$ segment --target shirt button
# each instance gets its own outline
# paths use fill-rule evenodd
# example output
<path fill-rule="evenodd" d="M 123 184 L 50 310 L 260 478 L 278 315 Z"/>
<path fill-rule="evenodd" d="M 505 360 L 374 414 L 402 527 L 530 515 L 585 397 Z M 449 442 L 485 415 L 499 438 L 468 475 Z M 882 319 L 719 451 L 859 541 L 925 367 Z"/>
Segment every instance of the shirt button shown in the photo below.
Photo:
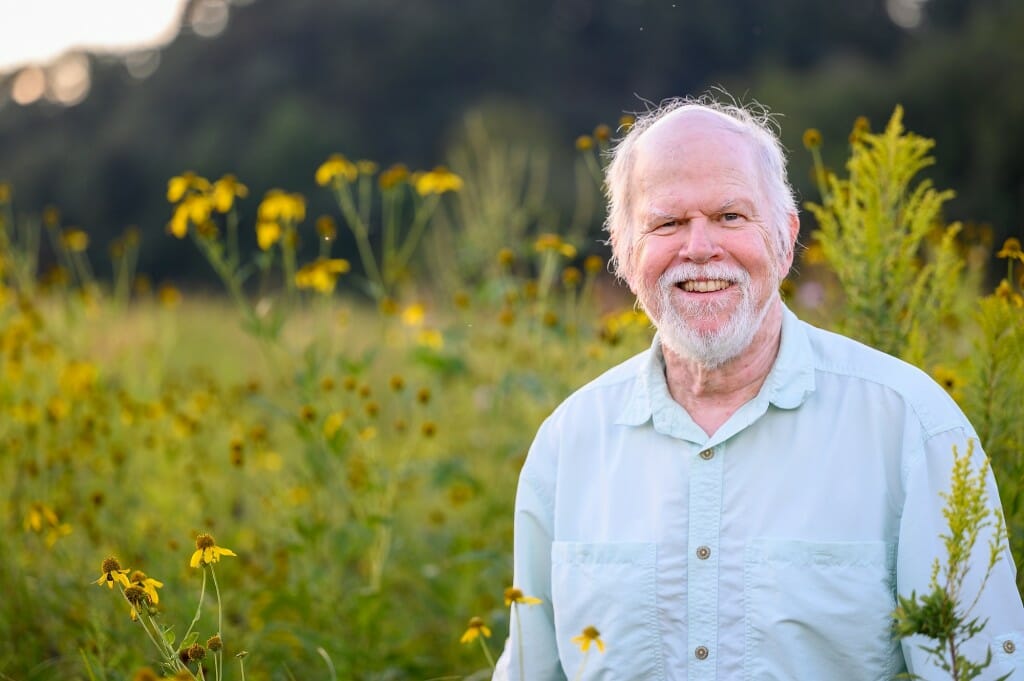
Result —
<path fill-rule="evenodd" d="M 696 658 L 700 660 L 704 660 L 708 657 L 709 653 L 708 648 L 704 646 L 698 646 L 694 652 Z"/>
<path fill-rule="evenodd" d="M 1016 648 L 1015 644 L 1010 640 L 1005 640 L 1002 646 L 1004 651 L 1009 654 L 1013 654 L 1015 652 Z"/>
<path fill-rule="evenodd" d="M 696 549 L 696 556 L 701 560 L 705 560 L 709 558 L 711 554 L 710 548 L 706 546 L 701 546 Z"/>
<path fill-rule="evenodd" d="M 714 454 L 713 449 L 707 449 L 700 452 L 699 456 L 705 460 L 709 460 L 713 458 Z"/>

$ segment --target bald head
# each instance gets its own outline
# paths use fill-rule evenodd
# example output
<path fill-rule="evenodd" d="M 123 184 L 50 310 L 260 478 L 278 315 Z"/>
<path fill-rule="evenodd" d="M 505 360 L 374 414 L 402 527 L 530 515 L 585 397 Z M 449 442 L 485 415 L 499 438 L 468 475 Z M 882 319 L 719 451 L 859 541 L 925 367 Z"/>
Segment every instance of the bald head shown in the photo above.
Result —
<path fill-rule="evenodd" d="M 616 146 L 606 174 L 606 189 L 608 200 L 608 217 L 606 222 L 616 273 L 629 283 L 636 254 L 638 234 L 634 201 L 638 191 L 637 182 L 643 182 L 646 159 L 670 160 L 677 155 L 684 155 L 708 144 L 727 143 L 742 151 L 736 154 L 735 172 L 751 175 L 765 199 L 769 244 L 778 262 L 788 268 L 795 242 L 796 204 L 786 174 L 786 159 L 770 118 L 765 114 L 705 99 L 670 101 L 639 118 L 629 132 Z"/>

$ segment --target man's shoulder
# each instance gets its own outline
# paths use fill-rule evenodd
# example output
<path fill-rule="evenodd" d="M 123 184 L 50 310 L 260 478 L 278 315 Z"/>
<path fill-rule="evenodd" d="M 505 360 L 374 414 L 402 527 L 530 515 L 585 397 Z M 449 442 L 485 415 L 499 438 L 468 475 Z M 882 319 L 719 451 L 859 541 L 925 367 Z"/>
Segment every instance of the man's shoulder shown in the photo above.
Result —
<path fill-rule="evenodd" d="M 557 418 L 569 413 L 576 413 L 581 410 L 592 412 L 609 407 L 621 409 L 634 390 L 636 383 L 645 372 L 651 360 L 651 350 L 649 348 L 608 369 L 573 392 L 561 402 L 550 417 Z"/>
<path fill-rule="evenodd" d="M 920 417 L 926 430 L 938 430 L 951 424 L 963 422 L 962 412 L 943 387 L 923 370 L 905 361 L 844 335 L 829 331 L 804 323 L 814 356 L 815 370 L 820 373 L 833 375 L 841 380 L 864 381 L 880 385 L 899 395 Z"/>

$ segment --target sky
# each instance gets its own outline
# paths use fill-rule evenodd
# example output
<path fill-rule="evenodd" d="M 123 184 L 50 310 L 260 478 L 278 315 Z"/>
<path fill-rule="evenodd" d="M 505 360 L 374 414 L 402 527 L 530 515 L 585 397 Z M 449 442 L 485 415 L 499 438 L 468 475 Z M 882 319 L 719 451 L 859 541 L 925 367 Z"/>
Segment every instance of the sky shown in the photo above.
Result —
<path fill-rule="evenodd" d="M 0 0 L 0 73 L 6 73 L 31 64 L 45 66 L 70 50 L 80 49 L 95 52 L 124 52 L 162 45 L 172 40 L 178 33 L 185 0 Z"/>

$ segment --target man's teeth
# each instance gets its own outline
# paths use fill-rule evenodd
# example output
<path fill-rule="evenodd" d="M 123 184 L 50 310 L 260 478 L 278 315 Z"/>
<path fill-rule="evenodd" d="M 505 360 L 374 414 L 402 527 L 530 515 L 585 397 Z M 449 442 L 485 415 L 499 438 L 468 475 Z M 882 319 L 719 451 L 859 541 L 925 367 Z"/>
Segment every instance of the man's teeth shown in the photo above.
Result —
<path fill-rule="evenodd" d="M 683 290 L 689 292 L 709 292 L 718 291 L 726 288 L 731 285 L 731 282 L 724 280 L 702 280 L 698 281 L 692 280 L 681 282 L 680 286 Z"/>

